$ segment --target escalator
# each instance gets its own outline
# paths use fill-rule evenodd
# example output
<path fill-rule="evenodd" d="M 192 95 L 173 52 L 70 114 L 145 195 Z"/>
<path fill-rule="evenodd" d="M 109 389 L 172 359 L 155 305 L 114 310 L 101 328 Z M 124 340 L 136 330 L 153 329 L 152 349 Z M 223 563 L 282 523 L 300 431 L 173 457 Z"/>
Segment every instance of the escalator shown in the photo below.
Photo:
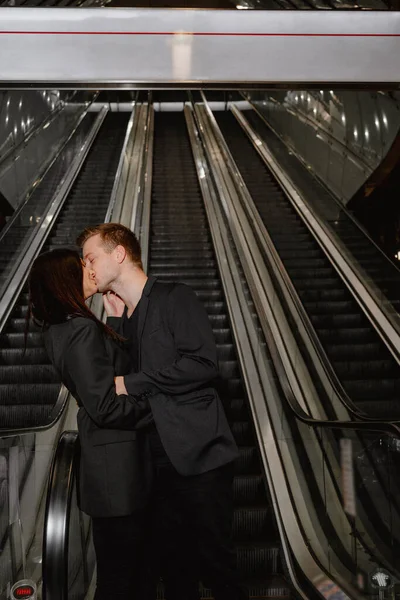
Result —
<path fill-rule="evenodd" d="M 219 391 L 233 432 L 240 448 L 240 457 L 237 462 L 234 489 L 235 501 L 234 534 L 239 570 L 252 598 L 291 597 L 293 592 L 285 573 L 285 567 L 281 552 L 281 543 L 270 494 L 265 484 L 263 444 L 265 440 L 257 438 L 245 390 L 244 379 L 250 373 L 242 363 L 243 375 L 239 366 L 238 355 L 242 356 L 239 337 L 237 353 L 233 339 L 233 325 L 237 325 L 236 314 L 231 323 L 222 284 L 226 266 L 220 276 L 217 259 L 215 253 L 183 113 L 161 112 L 154 116 L 154 143 L 149 254 L 149 272 L 164 281 L 180 281 L 192 287 L 206 308 L 216 338 L 221 377 Z M 282 398 L 279 410 L 279 424 L 277 429 L 272 416 L 267 428 L 284 431 L 282 447 L 299 462 L 295 476 L 296 484 L 289 492 L 302 498 L 303 494 L 302 484 L 306 482 L 312 493 L 306 507 L 307 515 L 315 511 L 320 544 L 326 534 L 330 546 L 324 549 L 334 572 L 335 554 L 340 555 L 342 564 L 351 566 L 354 557 L 348 552 L 347 528 L 337 530 L 335 507 L 331 488 L 317 489 L 322 469 L 324 482 L 329 480 L 330 473 L 317 449 L 312 461 L 307 458 L 311 456 L 310 432 L 304 424 L 296 422 L 296 416 L 285 401 L 284 391 L 278 386 Z M 77 580 L 76 573 L 84 573 L 81 563 L 85 561 L 87 538 L 78 536 L 81 527 L 74 495 L 71 504 L 65 503 L 65 514 L 74 514 L 73 523 L 74 548 L 80 548 L 68 558 L 62 553 L 59 558 L 59 570 L 53 568 L 53 576 L 66 564 L 72 565 L 65 589 L 72 590 Z M 364 451 L 368 444 L 371 452 L 371 437 L 367 444 L 361 443 L 361 437 L 349 433 L 352 443 L 356 444 L 355 459 L 362 462 L 363 469 L 371 474 L 371 461 Z M 322 429 L 316 434 L 326 448 L 338 446 L 339 439 Z M 76 227 L 79 231 L 86 223 L 76 223 L 76 210 L 68 213 L 63 211 L 65 227 Z M 278 514 L 286 509 L 282 491 L 270 486 L 276 502 L 278 497 Z M 376 500 L 380 492 L 379 475 L 377 468 L 373 473 L 371 486 Z M 59 243 L 53 234 L 48 246 L 68 243 L 60 223 Z M 304 586 L 300 588 L 308 597 L 313 597 L 315 581 L 309 578 L 312 583 L 309 590 Z M 299 537 L 303 537 L 307 545 L 312 546 L 312 537 L 302 528 Z M 290 544 L 296 543 L 294 531 L 288 524 Z M 255 377 L 248 388 L 250 398 L 257 382 Z M 374 443 L 380 450 L 382 437 L 376 434 Z M 71 439 L 71 453 L 78 451 L 75 439 Z M 63 483 L 71 485 L 72 477 L 59 477 Z M 273 401 L 268 395 L 263 402 L 271 408 Z M 202 589 L 203 598 L 210 597 L 210 590 Z M 268 471 L 270 467 L 271 446 L 268 444 Z M 72 463 L 66 463 L 66 472 L 72 473 Z M 302 557 L 294 552 L 294 566 Z M 58 468 L 53 467 L 53 475 L 60 475 Z M 379 469 L 386 470 L 386 464 L 379 464 Z M 82 590 L 87 588 L 87 584 L 79 584 Z M 358 546 L 356 556 L 363 554 Z M 287 425 L 280 421 L 283 414 Z M 272 209 L 280 203 L 278 198 Z M 376 509 L 373 505 L 367 514 Z M 324 579 L 320 585 L 328 585 Z M 259 342 L 265 346 L 264 338 Z M 262 434 L 268 435 L 266 428 Z"/>
<path fill-rule="evenodd" d="M 60 388 L 60 380 L 51 365 L 46 354 L 39 329 L 31 324 L 27 338 L 27 347 L 24 353 L 26 319 L 28 304 L 28 294 L 26 286 L 17 301 L 8 321 L 0 336 L 0 421 L 2 428 L 19 428 L 34 427 L 48 422 L 51 411 L 56 403 Z M 83 228 L 103 221 L 108 207 L 129 116 L 129 114 L 110 114 L 106 117 L 81 170 L 74 184 L 44 247 L 44 251 L 61 246 L 74 246 L 76 238 Z"/>
<path fill-rule="evenodd" d="M 237 463 L 234 487 L 235 500 L 234 539 L 237 551 L 238 567 L 252 597 L 290 597 L 290 587 L 284 579 L 279 537 L 268 492 L 266 488 L 257 446 L 231 331 L 229 319 L 202 198 L 200 191 L 183 113 L 156 113 L 155 126 L 149 264 L 149 272 L 164 281 L 180 281 L 191 286 L 204 304 L 213 328 L 217 346 L 221 378 L 220 394 L 233 432 L 240 449 L 240 458 Z M 210 592 L 205 590 L 202 595 L 208 597 Z"/>
<path fill-rule="evenodd" d="M 263 221 L 332 365 L 347 394 L 358 408 L 369 416 L 380 418 L 398 418 L 400 414 L 399 394 L 400 390 L 400 368 L 325 255 L 323 251 L 299 216 L 231 113 L 221 112 L 215 114 L 217 122 Z M 257 125 L 255 130 L 260 131 L 261 127 Z"/>

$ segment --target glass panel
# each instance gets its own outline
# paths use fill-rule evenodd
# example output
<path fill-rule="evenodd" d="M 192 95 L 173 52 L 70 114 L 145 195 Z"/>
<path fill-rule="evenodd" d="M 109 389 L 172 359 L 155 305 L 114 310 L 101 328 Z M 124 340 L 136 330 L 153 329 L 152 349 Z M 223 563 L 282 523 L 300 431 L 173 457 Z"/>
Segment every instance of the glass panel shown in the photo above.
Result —
<path fill-rule="evenodd" d="M 337 153 L 343 155 L 344 162 L 353 162 L 355 187 L 344 190 L 337 196 L 347 202 L 377 166 L 390 147 L 399 129 L 400 123 L 399 99 L 397 95 L 364 91 L 360 92 L 350 91 L 324 90 L 316 91 L 299 91 L 247 92 L 247 96 L 251 99 L 286 144 L 290 139 L 290 144 L 301 156 L 306 157 L 312 171 L 329 186 L 330 181 L 326 179 L 327 172 L 314 143 L 310 141 L 311 147 L 306 155 L 303 150 L 306 130 L 311 126 L 315 129 L 316 139 L 322 139 L 326 145 L 336 149 Z M 266 104 L 274 102 L 281 118 L 275 119 L 268 113 Z M 298 126 L 288 126 L 288 120 L 283 117 L 289 113 Z"/>
<path fill-rule="evenodd" d="M 393 583 L 398 583 L 400 560 L 398 553 L 400 516 L 399 491 L 400 482 L 398 465 L 399 459 L 400 440 L 382 433 L 370 431 L 365 433 L 355 430 L 330 431 L 322 429 L 319 433 L 323 447 L 330 447 L 334 451 L 330 462 L 332 466 L 339 458 L 340 470 L 340 479 L 336 478 L 337 487 L 340 491 L 341 501 L 351 529 L 351 553 L 355 567 L 355 574 L 363 585 L 364 593 L 377 596 L 376 579 L 374 575 L 377 570 L 385 569 L 390 575 Z"/>
<path fill-rule="evenodd" d="M 40 434 L 30 434 L 0 439 L 0 596 L 0 600 L 8 600 L 10 589 L 14 583 L 22 579 L 32 579 L 36 582 L 40 580 L 42 550 L 43 518 L 45 497 L 44 493 L 53 452 L 55 431 Z"/>
<path fill-rule="evenodd" d="M 298 492 L 293 488 L 293 498 L 303 524 L 312 523 L 312 533 L 309 538 L 314 551 L 328 570 L 329 576 L 338 584 L 350 585 L 367 597 L 374 598 L 390 597 L 394 586 L 398 585 L 400 560 L 398 555 L 400 506 L 397 500 L 400 482 L 398 472 L 400 440 L 372 431 L 365 433 L 354 430 L 339 430 L 323 428 L 311 428 L 295 420 L 290 410 L 286 410 L 282 420 L 282 436 L 279 441 L 281 452 L 291 460 L 298 474 Z M 318 582 L 317 586 L 321 592 L 325 582 Z M 310 507 L 305 511 L 306 504 Z"/>
<path fill-rule="evenodd" d="M 353 92 L 343 93 L 342 98 L 341 110 L 346 108 L 346 124 L 350 141 L 347 147 L 338 142 L 338 135 L 332 136 L 333 128 L 332 123 L 334 112 L 331 99 L 327 100 L 331 95 L 330 91 L 321 91 L 321 101 L 316 109 L 321 126 L 314 137 L 309 136 L 309 122 L 289 129 L 282 121 L 272 120 L 271 124 L 280 137 L 273 134 L 260 119 L 249 116 L 250 123 L 265 141 L 270 151 L 274 154 L 283 170 L 288 174 L 314 212 L 335 232 L 341 251 L 360 274 L 364 275 L 374 291 L 379 302 L 391 313 L 394 324 L 398 321 L 397 313 L 399 309 L 398 294 L 400 283 L 400 272 L 396 264 L 387 258 L 371 241 L 364 232 L 347 214 L 333 196 L 315 177 L 316 174 L 336 196 L 344 201 L 353 195 L 368 176 L 372 167 L 367 167 L 367 163 L 376 165 L 380 159 L 380 141 L 375 124 L 377 105 L 374 98 L 370 95 Z M 288 92 L 288 99 L 298 105 L 302 102 L 300 93 Z M 261 113 L 268 118 L 263 101 L 256 95 L 255 104 Z M 362 106 L 364 110 L 372 110 L 373 116 L 364 121 Z M 303 159 L 303 164 L 291 153 L 291 148 L 295 149 Z M 299 124 L 301 120 L 293 110 L 293 104 L 290 112 Z M 286 110 L 282 102 L 278 107 L 281 112 Z M 399 121 L 391 124 L 394 128 L 399 126 Z M 341 111 L 335 109 L 338 116 L 335 122 L 339 119 Z M 371 134 L 373 124 L 376 132 Z M 358 159 L 353 155 L 358 152 Z M 327 125 L 327 119 L 331 124 Z"/>
<path fill-rule="evenodd" d="M 45 174 L 42 181 L 39 176 L 20 210 L 19 214 L 8 228 L 4 228 L 0 243 L 1 260 L 0 265 L 0 297 L 7 288 L 10 275 L 14 270 L 24 251 L 28 246 L 34 233 L 55 193 L 58 186 L 69 168 L 88 133 L 93 122 L 95 114 L 90 114 L 85 117 L 72 138 L 66 145 L 57 159 Z M 53 137 L 56 141 L 48 154 L 53 157 L 60 148 L 73 128 L 77 121 L 77 114 L 62 113 L 47 129 L 56 128 L 58 133 Z M 31 166 L 33 171 L 37 165 L 42 148 L 31 147 L 31 161 L 24 159 L 27 170 Z M 42 140 L 41 145 L 47 142 Z"/>

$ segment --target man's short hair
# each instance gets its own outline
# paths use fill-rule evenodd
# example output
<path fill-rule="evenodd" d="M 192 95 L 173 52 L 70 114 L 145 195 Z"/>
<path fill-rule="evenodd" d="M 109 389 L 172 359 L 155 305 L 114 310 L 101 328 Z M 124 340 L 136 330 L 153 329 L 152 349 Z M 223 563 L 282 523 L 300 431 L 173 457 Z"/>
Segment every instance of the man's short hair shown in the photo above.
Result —
<path fill-rule="evenodd" d="M 93 227 L 86 228 L 77 238 L 77 244 L 81 249 L 87 240 L 94 236 L 99 235 L 103 244 L 105 251 L 110 253 L 119 245 L 124 247 L 128 256 L 135 266 L 143 269 L 141 258 L 141 248 L 136 236 L 130 229 L 118 223 L 104 223 Z"/>

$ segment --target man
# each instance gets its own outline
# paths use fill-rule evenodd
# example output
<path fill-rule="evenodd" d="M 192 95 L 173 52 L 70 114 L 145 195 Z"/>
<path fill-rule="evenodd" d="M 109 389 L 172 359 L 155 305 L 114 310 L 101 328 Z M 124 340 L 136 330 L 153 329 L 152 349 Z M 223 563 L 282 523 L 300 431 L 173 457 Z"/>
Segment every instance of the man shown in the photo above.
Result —
<path fill-rule="evenodd" d="M 247 598 L 239 584 L 231 538 L 233 507 L 233 462 L 237 455 L 237 448 L 213 383 L 218 373 L 216 348 L 211 327 L 206 312 L 193 291 L 183 284 L 162 283 L 143 272 L 138 241 L 132 232 L 121 225 L 110 223 L 87 229 L 77 238 L 86 262 L 94 272 L 99 291 L 103 293 L 105 307 L 109 317 L 108 324 L 129 341 L 133 369 L 130 374 L 116 379 L 117 391 L 148 399 L 151 410 L 147 432 L 154 477 L 152 515 L 155 533 L 160 540 L 162 573 L 166 586 L 166 598 L 173 600 L 198 600 L 198 579 L 213 590 L 215 600 L 231 600 Z"/>

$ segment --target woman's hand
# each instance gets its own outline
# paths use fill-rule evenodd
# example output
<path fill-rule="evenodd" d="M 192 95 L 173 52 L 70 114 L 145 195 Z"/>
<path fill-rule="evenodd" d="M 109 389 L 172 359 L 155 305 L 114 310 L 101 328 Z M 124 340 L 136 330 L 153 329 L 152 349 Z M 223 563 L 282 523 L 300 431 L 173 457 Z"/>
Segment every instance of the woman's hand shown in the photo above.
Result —
<path fill-rule="evenodd" d="M 118 376 L 114 378 L 116 389 L 117 396 L 118 395 L 127 395 L 128 393 L 126 389 L 123 376 Z"/>
<path fill-rule="evenodd" d="M 110 291 L 103 294 L 103 303 L 108 317 L 122 317 L 125 307 L 123 300 L 117 295 Z"/>

